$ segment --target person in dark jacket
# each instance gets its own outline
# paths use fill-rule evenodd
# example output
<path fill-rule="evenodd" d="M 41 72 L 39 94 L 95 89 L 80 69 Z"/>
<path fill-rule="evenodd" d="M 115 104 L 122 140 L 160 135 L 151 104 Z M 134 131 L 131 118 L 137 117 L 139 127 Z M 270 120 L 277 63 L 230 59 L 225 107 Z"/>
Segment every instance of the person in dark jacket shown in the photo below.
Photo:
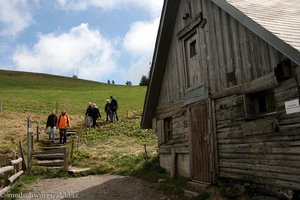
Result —
<path fill-rule="evenodd" d="M 54 109 L 48 117 L 46 125 L 46 128 L 49 135 L 49 141 L 52 141 L 50 142 L 55 143 L 56 127 L 57 121 L 57 117 L 55 113 L 55 111 Z"/>
<path fill-rule="evenodd" d="M 110 98 L 111 100 L 110 107 L 111 109 L 113 122 L 115 117 L 117 122 L 118 120 L 118 118 L 117 111 L 119 107 L 116 98 L 115 100 L 113 96 L 111 96 Z"/>
<path fill-rule="evenodd" d="M 92 104 L 90 101 L 89 104 L 85 114 L 86 118 L 87 127 L 90 128 L 94 127 L 93 126 L 92 110 Z"/>
<path fill-rule="evenodd" d="M 110 106 L 110 102 L 108 98 L 106 101 L 105 109 L 104 107 L 104 109 L 106 113 L 106 123 L 108 123 L 108 121 L 112 122 L 111 111 Z"/>
<path fill-rule="evenodd" d="M 92 111 L 92 117 L 93 123 L 92 127 L 94 128 L 98 126 L 97 122 L 96 122 L 98 118 L 101 118 L 101 115 L 99 109 L 95 103 L 93 103 L 92 109 L 91 113 Z"/>

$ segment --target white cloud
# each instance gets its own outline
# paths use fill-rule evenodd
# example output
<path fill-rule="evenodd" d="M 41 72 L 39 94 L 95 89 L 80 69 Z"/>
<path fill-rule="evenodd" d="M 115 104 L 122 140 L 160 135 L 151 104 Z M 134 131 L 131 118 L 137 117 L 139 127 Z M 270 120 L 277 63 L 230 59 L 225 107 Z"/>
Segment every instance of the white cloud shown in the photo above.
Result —
<path fill-rule="evenodd" d="M 149 62 L 151 62 L 154 49 L 157 32 L 159 24 L 159 18 L 157 18 L 152 21 L 146 22 L 137 22 L 133 24 L 128 32 L 124 38 L 123 45 L 124 49 L 129 52 L 132 56 L 132 65 L 128 71 L 127 76 L 131 79 L 134 84 L 138 84 L 142 75 L 148 75 L 149 70 L 150 70 L 149 66 Z"/>
<path fill-rule="evenodd" d="M 14 36 L 29 26 L 33 21 L 30 11 L 27 0 L 1 0 L 0 3 L 0 24 L 3 24 L 2 28 L 0 31 L 0 36 Z"/>
<path fill-rule="evenodd" d="M 142 22 L 142 21 L 132 24 L 130 29 L 125 36 L 123 44 L 126 50 L 135 55 L 140 56 L 146 55 L 149 56 L 149 53 L 152 53 L 154 48 L 157 32 L 159 23 L 159 19 L 157 17 L 155 20 L 148 22 Z"/>
<path fill-rule="evenodd" d="M 134 85 L 138 85 L 140 81 L 142 76 L 144 75 L 148 76 L 149 70 L 150 70 L 149 61 L 146 57 L 142 57 L 138 59 L 131 65 L 131 67 L 122 75 L 126 75 L 122 78 L 125 80 L 128 80 L 132 82 Z"/>
<path fill-rule="evenodd" d="M 58 4 L 63 8 L 65 9 L 78 10 L 85 10 L 89 8 L 90 7 L 95 7 L 100 8 L 105 10 L 118 9 L 122 8 L 123 7 L 132 7 L 136 6 L 150 12 L 153 16 L 157 16 L 160 14 L 162 5 L 163 4 L 163 0 L 57 0 Z"/>
<path fill-rule="evenodd" d="M 40 35 L 37 43 L 31 48 L 24 46 L 19 46 L 16 51 L 13 57 L 13 61 L 16 66 L 16 70 L 40 72 L 47 73 L 68 75 L 72 75 L 73 69 L 78 67 L 79 71 L 79 78 L 97 80 L 106 79 L 106 76 L 116 71 L 117 68 L 115 62 L 115 58 L 117 54 L 112 44 L 102 36 L 98 30 L 91 30 L 87 24 L 82 24 L 73 28 L 69 32 L 56 35 L 54 34 Z"/>

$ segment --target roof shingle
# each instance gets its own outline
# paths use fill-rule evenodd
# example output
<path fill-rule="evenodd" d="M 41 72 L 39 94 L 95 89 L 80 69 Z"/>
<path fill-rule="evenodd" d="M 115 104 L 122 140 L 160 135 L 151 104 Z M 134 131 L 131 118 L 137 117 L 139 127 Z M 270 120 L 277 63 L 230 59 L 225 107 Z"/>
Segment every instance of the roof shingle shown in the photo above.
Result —
<path fill-rule="evenodd" d="M 290 0 L 286 1 L 280 0 L 270 0 L 266 1 L 258 0 L 225 0 L 230 4 L 242 12 L 254 21 L 259 24 L 285 42 L 300 52 L 300 0 Z"/>

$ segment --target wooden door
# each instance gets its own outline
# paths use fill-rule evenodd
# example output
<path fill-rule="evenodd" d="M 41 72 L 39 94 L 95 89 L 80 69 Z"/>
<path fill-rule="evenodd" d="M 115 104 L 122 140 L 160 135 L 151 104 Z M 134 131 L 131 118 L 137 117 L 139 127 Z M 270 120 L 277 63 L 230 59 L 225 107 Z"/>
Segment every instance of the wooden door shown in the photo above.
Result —
<path fill-rule="evenodd" d="M 191 138 L 191 176 L 193 180 L 202 182 L 211 183 L 211 173 L 210 150 L 210 140 L 209 136 L 208 115 L 208 107 L 207 102 L 197 103 L 198 104 L 191 105 L 189 115 L 190 124 Z"/>

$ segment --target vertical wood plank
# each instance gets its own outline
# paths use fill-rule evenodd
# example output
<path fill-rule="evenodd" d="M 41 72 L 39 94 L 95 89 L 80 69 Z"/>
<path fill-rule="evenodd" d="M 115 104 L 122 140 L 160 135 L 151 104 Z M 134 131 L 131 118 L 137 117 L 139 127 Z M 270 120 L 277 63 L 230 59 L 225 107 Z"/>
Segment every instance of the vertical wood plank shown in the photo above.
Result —
<path fill-rule="evenodd" d="M 261 39 L 259 39 L 260 48 L 261 50 L 261 54 L 260 59 L 261 59 L 262 75 L 268 74 L 266 73 L 270 72 L 270 67 L 268 62 L 267 61 L 269 56 L 266 48 L 267 46 L 266 47 L 266 42 L 265 42 Z"/>
<path fill-rule="evenodd" d="M 239 38 L 238 27 L 238 23 L 235 19 L 231 18 L 230 20 L 230 24 L 232 36 L 233 57 L 233 62 L 235 66 L 236 72 L 236 78 L 237 84 L 241 84 L 243 82 L 242 77 L 242 69 L 241 71 L 242 63 L 241 58 L 240 47 L 239 42 L 240 44 Z"/>
<path fill-rule="evenodd" d="M 217 91 L 219 91 L 219 81 L 218 76 L 216 72 L 217 67 L 218 69 L 218 64 L 216 60 L 214 58 L 216 47 L 213 40 L 210 38 L 216 38 L 216 36 L 214 30 L 213 14 L 212 11 L 213 3 L 210 1 L 205 1 L 204 6 L 205 4 L 205 8 L 207 15 L 207 20 L 208 20 L 206 25 L 207 27 L 206 41 L 206 43 L 208 51 L 207 59 L 209 68 L 209 79 L 210 91 L 213 93 Z"/>
<path fill-rule="evenodd" d="M 221 19 L 220 13 L 222 12 L 220 8 L 217 6 L 215 6 L 214 11 L 214 18 L 215 24 L 214 28 L 216 33 L 216 40 L 215 38 L 216 46 L 216 50 L 214 56 L 213 54 L 214 60 L 218 60 L 219 65 L 214 67 L 217 67 L 214 69 L 218 72 L 219 82 L 219 91 L 223 89 L 228 87 L 228 85 L 226 79 L 226 62 L 224 56 L 225 51 L 223 47 L 223 40 L 222 28 Z"/>
<path fill-rule="evenodd" d="M 234 72 L 232 56 L 232 50 L 233 48 L 231 44 L 232 44 L 232 42 L 230 36 L 231 35 L 230 32 L 229 28 L 230 28 L 228 20 L 229 20 L 228 14 L 226 12 L 222 11 L 222 18 L 221 16 L 222 22 L 222 26 L 223 34 L 222 32 L 223 37 L 223 41 L 224 47 L 225 53 L 224 51 L 225 57 L 226 68 L 225 70 L 226 74 L 224 75 L 225 77 L 225 79 L 228 85 L 226 86 L 230 87 L 234 85 L 236 83 L 232 82 L 228 82 L 226 79 L 226 75 L 229 71 L 230 73 Z"/>
<path fill-rule="evenodd" d="M 171 148 L 171 156 L 170 171 L 170 177 L 172 178 L 176 176 L 176 157 L 175 148 Z"/>
<path fill-rule="evenodd" d="M 241 24 L 239 22 L 238 26 L 240 43 L 239 46 L 241 53 L 241 63 L 242 65 L 240 67 L 241 73 L 241 77 L 244 83 L 250 80 L 250 75 L 248 69 L 248 63 L 247 52 L 246 47 L 247 49 L 247 43 L 245 31 L 245 27 Z"/>

